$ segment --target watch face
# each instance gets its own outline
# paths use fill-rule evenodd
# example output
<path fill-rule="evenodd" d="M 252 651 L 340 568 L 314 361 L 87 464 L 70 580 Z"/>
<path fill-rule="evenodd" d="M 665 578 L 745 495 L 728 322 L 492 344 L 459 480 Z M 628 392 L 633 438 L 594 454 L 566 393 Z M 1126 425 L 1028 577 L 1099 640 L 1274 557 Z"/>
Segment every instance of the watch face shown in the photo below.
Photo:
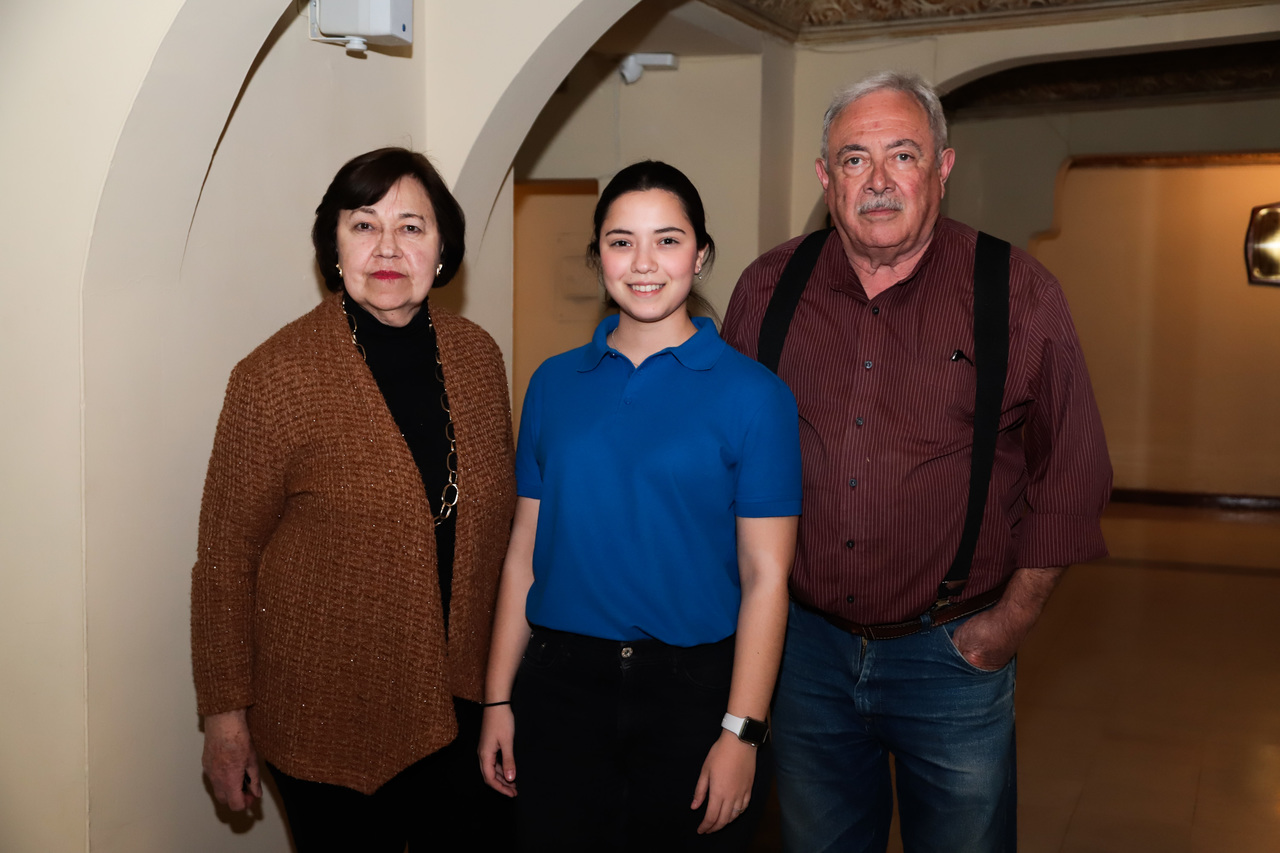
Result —
<path fill-rule="evenodd" d="M 747 717 L 744 720 L 739 736 L 740 739 L 757 747 L 764 742 L 768 735 L 769 729 L 768 725 L 765 721 L 757 720 Z"/>

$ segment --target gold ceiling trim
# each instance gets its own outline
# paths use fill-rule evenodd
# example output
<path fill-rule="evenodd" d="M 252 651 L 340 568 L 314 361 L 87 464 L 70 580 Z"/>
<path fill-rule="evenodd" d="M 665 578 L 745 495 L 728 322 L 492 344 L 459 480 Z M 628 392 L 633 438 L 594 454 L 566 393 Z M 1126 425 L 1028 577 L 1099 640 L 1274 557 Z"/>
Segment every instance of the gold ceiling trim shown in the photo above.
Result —
<path fill-rule="evenodd" d="M 1230 166 L 1280 165 L 1280 152 L 1237 152 L 1230 153 L 1179 154 L 1083 155 L 1071 158 L 1068 164 L 1068 169 L 1139 168 L 1192 168 Z"/>
<path fill-rule="evenodd" d="M 758 29 L 797 44 L 812 45 L 890 37 L 1023 26 L 1111 19 L 1138 15 L 1167 14 L 1217 8 L 1265 5 L 1264 0 L 1245 2 L 1238 0 L 705 0 L 701 1 Z"/>
<path fill-rule="evenodd" d="M 1280 94 L 1280 67 L 1275 60 L 1280 54 L 1280 37 L 1261 41 L 1034 63 L 992 73 L 947 92 L 941 102 L 953 122 L 982 117 L 1088 109 L 1102 109 L 1122 103 L 1129 107 L 1206 100 L 1274 98 Z"/>

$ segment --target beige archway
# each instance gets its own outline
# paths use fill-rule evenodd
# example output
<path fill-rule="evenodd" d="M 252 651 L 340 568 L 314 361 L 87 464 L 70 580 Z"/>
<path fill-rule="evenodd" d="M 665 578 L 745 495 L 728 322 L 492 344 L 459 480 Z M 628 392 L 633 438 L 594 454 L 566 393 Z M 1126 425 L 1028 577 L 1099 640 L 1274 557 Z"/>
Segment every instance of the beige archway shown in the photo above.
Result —
<path fill-rule="evenodd" d="M 215 288 L 192 285 L 201 279 L 185 268 L 216 171 L 215 156 L 222 156 L 258 85 L 277 59 L 268 54 L 314 47 L 296 37 L 295 0 L 187 0 L 168 29 L 120 133 L 101 194 L 83 276 L 83 439 L 88 750 L 89 844 L 94 851 L 283 849 L 284 829 L 269 803 L 262 826 L 222 826 L 203 787 L 187 645 L 188 571 L 193 557 L 199 490 L 226 371 L 262 334 L 245 334 L 246 310 L 260 309 L 255 282 L 230 281 Z M 496 92 L 454 183 L 479 237 L 512 157 L 538 111 L 573 63 L 636 0 L 560 0 L 557 20 L 544 6 L 541 24 L 494 46 L 485 32 L 450 32 L 449 37 L 474 45 L 475 73 L 482 73 L 488 51 L 519 51 L 529 57 Z M 332 76 L 368 75 L 374 63 L 344 57 L 336 48 L 323 48 L 322 71 Z M 410 144 L 423 144 L 423 121 L 398 131 L 394 114 L 382 120 Z M 430 100 L 434 83 L 423 74 L 404 86 Z M 437 16 L 431 0 L 417 9 L 427 24 Z M 313 140 L 299 139 L 297 145 L 324 145 L 322 121 Z M 243 247 L 227 241 L 228 269 Z M 280 222 L 281 242 L 297 222 Z M 337 110 L 354 110 L 349 92 Z M 244 204 L 252 207 L 254 186 L 246 188 Z M 292 42 L 270 43 L 285 29 Z"/>
<path fill-rule="evenodd" d="M 246 351 L 243 313 L 230 290 L 198 298 L 183 282 L 183 258 L 214 152 L 255 58 L 292 0 L 187 0 L 173 20 L 124 123 L 102 191 L 82 279 L 84 544 L 91 845 L 94 851 L 280 849 L 279 829 L 233 836 L 217 822 L 196 770 L 199 752 L 186 651 L 187 573 L 193 548 L 200 480 L 226 366 Z M 453 184 L 473 223 L 472 245 L 483 249 L 483 230 L 511 159 L 548 95 L 596 38 L 635 4 L 635 0 L 559 0 L 519 46 L 526 59 L 493 92 L 476 131 L 454 140 L 465 155 Z M 1001 33 L 959 36 L 926 51 L 939 79 L 955 79 L 994 56 L 1037 56 L 1063 49 L 1045 32 Z M 471 46 L 470 65 L 449 70 L 463 80 L 511 45 L 494 45 L 478 24 L 476 30 L 446 34 Z M 808 99 L 825 100 L 828 90 L 818 56 L 788 85 L 808 117 Z M 1114 37 L 1088 36 L 1098 43 L 1150 43 L 1154 37 L 1111 27 Z M 897 57 L 899 65 L 920 54 L 913 45 L 895 43 L 866 61 Z M 787 130 L 797 152 L 809 143 L 808 119 Z M 1174 24 L 1137 18 L 1132 26 L 1169 36 Z M 432 115 L 432 134 L 451 133 L 448 113 Z M 483 0 L 496 8 L 523 9 L 518 0 Z M 424 0 L 429 19 L 451 0 Z M 474 281 L 499 300 L 502 285 Z M 810 159 L 799 155 L 800 172 L 810 180 Z M 1241 12 L 1235 30 L 1248 26 Z"/>

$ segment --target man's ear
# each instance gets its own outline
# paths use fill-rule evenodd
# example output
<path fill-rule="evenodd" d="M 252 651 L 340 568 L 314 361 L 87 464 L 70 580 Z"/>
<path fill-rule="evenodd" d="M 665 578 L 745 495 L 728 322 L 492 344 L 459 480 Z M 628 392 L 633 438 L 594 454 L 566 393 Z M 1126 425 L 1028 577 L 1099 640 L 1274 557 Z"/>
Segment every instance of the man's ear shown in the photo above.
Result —
<path fill-rule="evenodd" d="M 955 152 L 953 148 L 948 148 L 943 151 L 939 167 L 940 180 L 942 184 L 943 195 L 945 195 L 945 184 L 954 165 L 955 159 Z"/>
<path fill-rule="evenodd" d="M 830 178 L 825 161 L 821 158 L 815 159 L 815 169 L 819 180 L 825 193 L 829 184 Z"/>

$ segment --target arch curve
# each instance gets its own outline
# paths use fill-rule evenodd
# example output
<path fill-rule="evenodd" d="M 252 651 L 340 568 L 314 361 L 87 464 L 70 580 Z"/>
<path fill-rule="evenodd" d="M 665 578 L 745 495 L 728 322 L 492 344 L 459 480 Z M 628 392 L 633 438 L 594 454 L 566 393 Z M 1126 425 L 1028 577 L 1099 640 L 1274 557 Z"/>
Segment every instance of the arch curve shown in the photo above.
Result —
<path fill-rule="evenodd" d="M 197 235 L 192 215 L 213 210 L 214 157 L 226 154 L 243 111 L 249 106 L 258 76 L 237 109 L 237 98 L 272 32 L 296 9 L 294 0 L 187 0 L 176 13 L 124 118 L 97 202 L 81 279 L 83 504 L 86 647 L 90 649 L 88 689 L 89 794 L 97 805 L 88 830 L 94 850 L 196 849 L 226 831 L 201 783 L 191 678 L 186 625 L 200 488 L 227 370 L 270 330 L 297 313 L 299 301 L 314 300 L 314 285 L 306 271 L 292 284 L 243 276 L 240 245 L 226 244 L 217 269 L 192 276 Z M 531 57 L 494 102 L 455 186 L 482 228 L 512 156 L 546 99 L 572 64 L 635 0 L 583 0 L 562 3 L 566 18 L 531 51 Z M 274 809 L 267 808 L 262 825 L 237 839 L 237 850 L 278 850 L 286 835 Z M 321 48 L 336 77 L 364 79 L 373 62 L 362 67 L 335 48 Z M 273 237 L 286 242 L 298 221 L 270 224 Z M 270 48 L 270 56 L 289 61 L 294 42 L 284 40 Z M 428 97 L 434 84 L 423 75 L 404 87 Z M 310 141 L 299 137 L 272 148 L 302 150 Z M 482 45 L 480 32 L 452 35 Z M 123 743 L 148 743 L 146 751 L 121 749 Z M 138 714 L 136 696 L 148 696 L 146 713 Z M 428 21 L 433 6 L 449 0 L 426 0 Z M 275 88 L 272 97 L 291 97 L 286 89 Z M 231 283 L 216 280 L 229 274 L 243 277 Z M 425 128 L 414 118 L 413 137 Z"/>

